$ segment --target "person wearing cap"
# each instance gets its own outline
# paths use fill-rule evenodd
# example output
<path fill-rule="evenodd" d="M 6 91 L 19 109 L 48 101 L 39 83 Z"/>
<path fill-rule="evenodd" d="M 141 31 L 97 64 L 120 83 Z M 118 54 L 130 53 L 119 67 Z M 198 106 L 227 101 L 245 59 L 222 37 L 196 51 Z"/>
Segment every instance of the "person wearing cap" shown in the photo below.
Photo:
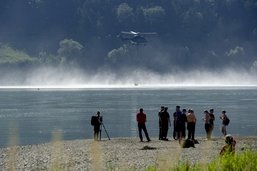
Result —
<path fill-rule="evenodd" d="M 235 152 L 236 141 L 234 139 L 230 134 L 227 134 L 225 137 L 225 141 L 226 145 L 224 146 L 223 147 L 220 152 L 220 155 L 229 154 L 234 154 Z"/>
<path fill-rule="evenodd" d="M 144 132 L 148 142 L 151 141 L 148 134 L 145 123 L 146 123 L 146 115 L 143 111 L 143 108 L 140 108 L 139 113 L 137 113 L 136 117 L 138 124 L 139 137 L 141 142 L 143 142 L 142 129 Z"/>

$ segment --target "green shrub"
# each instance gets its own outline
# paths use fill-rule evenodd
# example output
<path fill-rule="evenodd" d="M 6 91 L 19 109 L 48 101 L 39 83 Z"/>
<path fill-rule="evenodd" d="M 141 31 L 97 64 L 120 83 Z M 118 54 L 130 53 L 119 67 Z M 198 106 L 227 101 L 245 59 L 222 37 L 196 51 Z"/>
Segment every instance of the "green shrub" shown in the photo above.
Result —
<path fill-rule="evenodd" d="M 215 171 L 213 170 L 232 171 L 252 171 L 257 170 L 257 152 L 248 150 L 241 153 L 235 154 L 237 155 L 232 155 L 228 154 L 220 157 L 210 163 L 208 167 L 208 170 Z"/>
<path fill-rule="evenodd" d="M 0 45 L 0 64 L 19 64 L 34 63 L 32 62 L 36 59 L 31 58 L 29 55 L 24 52 L 17 50 L 14 49 L 8 45 L 4 44 L 6 45 Z"/>
<path fill-rule="evenodd" d="M 249 150 L 247 151 L 241 152 L 237 154 L 233 155 L 231 154 L 227 154 L 223 156 L 220 156 L 215 159 L 209 163 L 207 164 L 198 164 L 190 165 L 188 162 L 184 163 L 182 162 L 178 162 L 178 165 L 174 167 L 168 168 L 167 169 L 167 170 L 176 171 L 200 171 L 204 170 L 213 171 L 257 171 L 257 151 L 253 151 Z M 158 169 L 159 168 L 153 166 L 148 168 L 147 167 L 146 171 L 157 171 Z"/>

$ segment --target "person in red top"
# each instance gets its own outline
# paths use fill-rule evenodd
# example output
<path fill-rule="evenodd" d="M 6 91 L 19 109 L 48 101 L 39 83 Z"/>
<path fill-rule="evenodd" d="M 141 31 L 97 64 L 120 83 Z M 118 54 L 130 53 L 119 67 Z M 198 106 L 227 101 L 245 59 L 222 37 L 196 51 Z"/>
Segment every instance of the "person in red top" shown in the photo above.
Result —
<path fill-rule="evenodd" d="M 145 123 L 146 123 L 146 115 L 147 114 L 143 113 L 143 109 L 141 107 L 138 114 L 137 112 L 137 116 L 138 128 L 140 141 L 143 142 L 142 129 L 144 132 L 148 142 L 151 141 L 148 134 Z"/>

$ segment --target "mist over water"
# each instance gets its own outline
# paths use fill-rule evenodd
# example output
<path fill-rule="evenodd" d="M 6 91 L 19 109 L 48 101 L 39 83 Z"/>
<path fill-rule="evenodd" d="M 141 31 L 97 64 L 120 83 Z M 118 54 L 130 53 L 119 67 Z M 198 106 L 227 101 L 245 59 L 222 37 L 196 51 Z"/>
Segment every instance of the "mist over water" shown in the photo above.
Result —
<path fill-rule="evenodd" d="M 5 74 L 1 73 L 0 84 L 1 87 L 37 87 L 48 88 L 46 87 L 55 88 L 107 88 L 140 87 L 142 88 L 147 87 L 151 87 L 194 86 L 257 86 L 257 74 L 254 72 L 249 72 L 245 70 L 224 69 L 219 71 L 198 70 L 170 72 L 164 73 L 159 73 L 148 70 L 140 69 L 124 69 L 123 71 L 117 72 L 103 69 L 95 72 L 87 72 L 84 70 L 78 68 L 56 67 L 42 67 L 27 71 L 6 72 Z"/>

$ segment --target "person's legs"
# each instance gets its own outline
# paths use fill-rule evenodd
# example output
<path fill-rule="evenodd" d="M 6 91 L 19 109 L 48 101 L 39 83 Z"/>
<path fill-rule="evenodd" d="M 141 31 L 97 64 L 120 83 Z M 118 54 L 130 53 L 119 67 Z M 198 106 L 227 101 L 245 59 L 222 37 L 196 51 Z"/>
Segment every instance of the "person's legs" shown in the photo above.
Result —
<path fill-rule="evenodd" d="M 183 133 L 183 126 L 184 125 L 180 124 L 178 126 L 178 134 L 179 144 L 181 142 Z"/>
<path fill-rule="evenodd" d="M 162 131 L 163 133 L 163 131 L 161 126 L 159 126 L 159 139 L 160 141 L 163 137 Z"/>
<path fill-rule="evenodd" d="M 227 134 L 226 130 L 226 126 L 224 124 L 222 127 L 222 132 L 225 137 Z"/>
<path fill-rule="evenodd" d="M 94 140 L 98 140 L 99 129 L 97 125 L 95 125 L 94 128 Z"/>
<path fill-rule="evenodd" d="M 143 141 L 142 130 L 142 129 L 141 125 L 138 126 L 139 134 L 140 141 Z"/>
<path fill-rule="evenodd" d="M 206 137 L 208 137 L 208 124 L 205 124 Z"/>
<path fill-rule="evenodd" d="M 97 134 L 95 130 L 94 132 L 94 139 L 96 142 L 97 138 Z"/>
<path fill-rule="evenodd" d="M 184 126 L 183 124 L 182 129 L 182 138 L 185 138 L 186 136 L 185 124 Z"/>
<path fill-rule="evenodd" d="M 150 141 L 150 140 L 146 127 L 144 123 L 142 126 L 142 128 L 148 141 Z"/>
<path fill-rule="evenodd" d="M 226 126 L 224 126 L 225 137 L 227 134 Z"/>
<path fill-rule="evenodd" d="M 206 135 L 208 136 L 206 136 L 208 140 L 209 138 L 210 140 L 210 136 L 211 126 L 210 124 L 205 124 Z"/>
<path fill-rule="evenodd" d="M 163 129 L 163 134 L 162 138 L 165 139 L 167 138 L 167 128 L 168 130 L 167 126 L 164 126 Z"/>
<path fill-rule="evenodd" d="M 168 138 L 167 139 L 168 135 L 168 128 L 169 130 L 168 126 L 166 129 L 165 136 L 166 141 Z"/>
<path fill-rule="evenodd" d="M 188 131 L 188 139 L 192 139 L 192 123 L 188 123 L 187 127 Z"/>
<path fill-rule="evenodd" d="M 209 135 L 211 140 L 211 138 L 212 132 L 214 128 L 214 125 L 210 125 L 210 130 Z"/>
<path fill-rule="evenodd" d="M 99 140 L 100 140 L 99 137 L 99 131 L 97 131 L 96 134 L 96 139 Z"/>
<path fill-rule="evenodd" d="M 140 141 L 143 141 L 142 130 L 142 125 L 140 124 L 138 124 L 138 128 Z"/>
<path fill-rule="evenodd" d="M 179 144 L 181 144 L 182 140 L 182 131 L 180 131 L 179 130 L 178 135 Z"/>
<path fill-rule="evenodd" d="M 195 123 L 192 123 L 192 140 L 194 140 L 195 136 Z"/>

